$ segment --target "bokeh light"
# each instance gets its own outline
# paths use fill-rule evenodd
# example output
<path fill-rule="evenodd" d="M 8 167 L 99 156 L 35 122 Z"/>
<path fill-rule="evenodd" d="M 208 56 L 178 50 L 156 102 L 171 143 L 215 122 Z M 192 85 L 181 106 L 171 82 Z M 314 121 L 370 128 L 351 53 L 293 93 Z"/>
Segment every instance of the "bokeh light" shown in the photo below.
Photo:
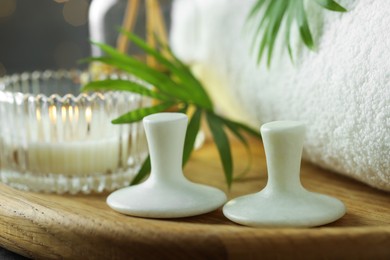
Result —
<path fill-rule="evenodd" d="M 81 26 L 87 23 L 88 17 L 88 12 L 89 4 L 87 0 L 70 0 L 65 2 L 63 9 L 63 14 L 65 21 L 73 26 L 78 27 L 76 26 Z"/>
<path fill-rule="evenodd" d="M 16 8 L 16 0 L 0 0 L 0 17 L 6 17 L 11 16 L 14 12 Z"/>

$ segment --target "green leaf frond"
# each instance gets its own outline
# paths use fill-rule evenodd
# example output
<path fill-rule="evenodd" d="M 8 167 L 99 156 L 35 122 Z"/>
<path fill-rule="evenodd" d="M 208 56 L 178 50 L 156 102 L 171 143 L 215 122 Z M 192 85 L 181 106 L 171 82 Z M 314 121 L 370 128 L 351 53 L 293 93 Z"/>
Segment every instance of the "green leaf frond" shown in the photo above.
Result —
<path fill-rule="evenodd" d="M 151 171 L 151 167 L 150 156 L 147 156 L 147 157 L 143 163 L 140 169 L 137 173 L 137 174 L 134 178 L 131 183 L 131 185 L 134 185 L 140 183 L 150 172 Z"/>
<path fill-rule="evenodd" d="M 206 115 L 207 122 L 215 143 L 220 157 L 224 172 L 226 181 L 230 189 L 233 179 L 233 164 L 229 140 L 224 130 L 223 120 L 222 122 L 219 117 L 214 114 L 215 113 L 208 112 Z"/>
<path fill-rule="evenodd" d="M 136 58 L 119 52 L 112 47 L 105 44 L 92 42 L 104 51 L 106 55 L 102 57 L 93 57 L 82 60 L 85 62 L 100 62 L 132 75 L 154 87 L 154 89 L 145 86 L 138 82 L 121 79 L 108 79 L 97 81 L 92 81 L 83 87 L 83 91 L 128 91 L 155 99 L 161 102 L 148 107 L 144 107 L 130 111 L 113 120 L 112 124 L 121 124 L 138 122 L 148 115 L 164 111 L 173 107 L 178 108 L 180 113 L 187 113 L 190 107 L 194 108 L 189 116 L 189 122 L 185 138 L 183 157 L 183 167 L 189 159 L 194 147 L 195 141 L 201 125 L 202 117 L 205 116 L 221 159 L 223 169 L 228 187 L 233 183 L 233 163 L 230 145 L 226 130 L 230 130 L 249 151 L 249 147 L 242 131 L 259 138 L 260 134 L 248 127 L 215 114 L 212 101 L 201 83 L 193 74 L 189 67 L 173 54 L 169 46 L 163 44 L 157 40 L 158 44 L 156 48 L 150 46 L 143 40 L 133 34 L 121 30 L 137 47 L 156 60 L 158 66 L 152 67 Z M 131 184 L 136 184 L 143 180 L 149 173 L 151 169 L 150 157 L 147 157 Z"/>
<path fill-rule="evenodd" d="M 153 98 L 163 101 L 173 101 L 173 98 L 161 92 L 157 92 L 150 89 L 140 84 L 133 81 L 128 80 L 116 79 L 106 79 L 108 80 L 95 81 L 88 83 L 83 87 L 82 91 L 108 91 L 106 90 L 115 91 L 126 91 L 139 94 L 143 96 L 147 96 Z"/>
<path fill-rule="evenodd" d="M 140 121 L 146 116 L 156 113 L 163 112 L 172 107 L 175 103 L 173 102 L 165 102 L 151 107 L 147 107 L 134 110 L 131 111 L 121 116 L 116 119 L 112 120 L 113 125 L 114 124 L 123 124 L 132 123 Z"/>
<path fill-rule="evenodd" d="M 257 0 L 251 9 L 247 17 L 247 21 L 256 19 L 261 16 L 260 21 L 257 26 L 252 43 L 252 51 L 257 44 L 257 62 L 259 65 L 264 55 L 266 55 L 267 66 L 270 67 L 275 44 L 280 29 L 284 22 L 285 28 L 284 43 L 293 62 L 293 57 L 290 42 L 290 32 L 295 20 L 297 23 L 301 39 L 305 46 L 312 50 L 316 47 L 311 32 L 304 5 L 304 0 Z M 320 6 L 327 10 L 339 12 L 346 12 L 346 9 L 336 2 L 332 0 L 306 0 L 309 1 L 315 1 Z"/>
<path fill-rule="evenodd" d="M 200 129 L 200 126 L 202 111 L 201 109 L 197 108 L 189 122 L 188 127 L 186 134 L 184 147 L 183 156 L 183 163 L 182 161 L 183 166 L 184 166 L 190 157 L 191 154 L 193 150 L 197 135 Z"/>

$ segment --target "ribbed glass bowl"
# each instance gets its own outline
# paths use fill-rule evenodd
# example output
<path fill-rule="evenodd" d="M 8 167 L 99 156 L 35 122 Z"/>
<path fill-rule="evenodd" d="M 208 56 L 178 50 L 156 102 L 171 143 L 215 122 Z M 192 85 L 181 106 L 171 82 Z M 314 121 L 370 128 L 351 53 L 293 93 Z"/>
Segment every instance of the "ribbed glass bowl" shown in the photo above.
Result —
<path fill-rule="evenodd" d="M 0 79 L 0 180 L 13 187 L 24 190 L 61 193 L 84 193 L 108 191 L 128 185 L 139 168 L 147 154 L 147 147 L 143 129 L 140 123 L 121 125 L 114 125 L 109 121 L 127 112 L 147 105 L 150 101 L 136 94 L 126 92 L 80 93 L 81 86 L 93 78 L 90 74 L 79 71 L 45 71 L 6 76 Z M 124 78 L 130 80 L 136 80 L 128 75 L 102 75 L 100 78 Z"/>

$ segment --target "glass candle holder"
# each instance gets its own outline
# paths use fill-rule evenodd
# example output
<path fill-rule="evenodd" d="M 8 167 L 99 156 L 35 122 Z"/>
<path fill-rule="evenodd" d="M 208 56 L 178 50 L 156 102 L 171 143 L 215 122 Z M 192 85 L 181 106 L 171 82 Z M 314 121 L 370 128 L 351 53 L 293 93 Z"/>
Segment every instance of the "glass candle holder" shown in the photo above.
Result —
<path fill-rule="evenodd" d="M 81 86 L 92 79 L 91 75 L 78 71 L 46 71 L 7 76 L 0 80 L 0 177 L 1 181 L 13 187 L 24 190 L 62 193 L 67 192 L 74 194 L 80 192 L 86 193 L 108 191 L 128 185 L 147 155 L 147 146 L 142 124 L 138 123 L 122 125 L 113 125 L 110 121 L 124 113 L 147 105 L 151 101 L 136 94 L 125 92 L 108 92 L 80 93 Z M 125 78 L 129 80 L 136 80 L 127 75 L 107 75 L 103 78 Z"/>

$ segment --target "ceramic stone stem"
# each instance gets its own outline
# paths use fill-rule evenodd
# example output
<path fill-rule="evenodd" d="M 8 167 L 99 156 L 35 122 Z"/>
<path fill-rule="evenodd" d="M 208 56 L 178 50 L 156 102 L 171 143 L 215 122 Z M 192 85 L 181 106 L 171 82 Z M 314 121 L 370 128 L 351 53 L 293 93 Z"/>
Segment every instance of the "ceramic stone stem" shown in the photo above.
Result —
<path fill-rule="evenodd" d="M 149 151 L 151 160 L 151 180 L 158 182 L 169 182 L 183 179 L 182 168 L 182 164 L 183 150 L 188 119 L 184 114 L 176 114 L 175 120 L 164 120 L 164 117 L 160 115 L 160 117 L 154 116 L 147 117 L 144 121 L 144 126 L 148 142 Z M 169 115 L 171 119 L 174 115 Z"/>
<path fill-rule="evenodd" d="M 287 191 L 292 192 L 299 191 L 302 187 L 300 180 L 300 167 L 304 136 L 305 130 L 303 125 L 296 122 L 290 122 L 287 130 L 285 125 L 282 127 L 280 123 L 274 122 L 276 123 L 264 125 L 261 130 L 266 157 L 268 174 L 268 182 L 266 188 L 268 191 L 277 192 L 285 192 Z"/>

